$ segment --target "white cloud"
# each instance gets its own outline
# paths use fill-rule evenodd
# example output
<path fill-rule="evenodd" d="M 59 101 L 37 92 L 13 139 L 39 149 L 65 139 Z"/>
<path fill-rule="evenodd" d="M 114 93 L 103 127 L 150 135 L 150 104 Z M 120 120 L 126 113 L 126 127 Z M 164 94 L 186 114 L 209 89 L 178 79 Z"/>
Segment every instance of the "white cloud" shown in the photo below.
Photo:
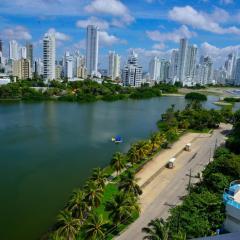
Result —
<path fill-rule="evenodd" d="M 129 10 L 128 9 L 121 1 L 117 0 L 93 0 L 90 4 L 85 7 L 85 11 L 92 14 L 101 14 L 108 15 L 119 18 L 119 22 L 121 20 L 122 23 L 129 24 L 134 21 L 134 19 L 130 14 Z"/>
<path fill-rule="evenodd" d="M 168 41 L 172 41 L 178 43 L 181 38 L 188 38 L 188 39 L 193 37 L 196 36 L 196 33 L 189 30 L 187 26 L 183 25 L 178 29 L 176 29 L 172 32 L 161 32 L 157 30 L 155 31 L 148 31 L 146 32 L 149 38 L 154 41 L 158 41 L 162 43 Z"/>
<path fill-rule="evenodd" d="M 120 39 L 113 35 L 108 34 L 106 31 L 100 31 L 99 34 L 99 39 L 100 45 L 109 45 L 107 46 L 119 43 L 123 43 L 122 42 Z"/>
<path fill-rule="evenodd" d="M 212 17 L 206 13 L 200 12 L 194 9 L 194 8 L 190 6 L 187 6 L 183 7 L 175 7 L 171 10 L 169 11 L 169 15 L 170 19 L 180 23 L 188 25 L 193 27 L 194 28 L 203 30 L 211 32 L 218 34 L 240 34 L 240 29 L 234 26 L 223 28 L 225 27 L 221 27 L 214 17 Z M 225 16 L 226 18 L 226 13 Z"/>
<path fill-rule="evenodd" d="M 109 25 L 107 21 L 94 17 L 90 17 L 90 18 L 83 20 L 81 20 L 77 21 L 76 26 L 80 28 L 85 28 L 89 25 L 95 25 L 99 27 L 100 29 L 104 30 L 109 28 Z"/>
<path fill-rule="evenodd" d="M 227 55 L 231 53 L 237 53 L 239 50 L 240 49 L 240 45 L 230 46 L 225 47 L 223 48 L 219 48 L 207 42 L 203 42 L 200 47 L 200 51 L 201 55 L 208 56 L 212 57 L 214 61 L 215 65 L 219 66 L 223 65 L 224 61 L 225 60 Z"/>
<path fill-rule="evenodd" d="M 18 40 L 31 40 L 32 38 L 31 34 L 28 31 L 25 27 L 19 25 L 19 26 L 14 27 L 10 28 L 6 28 L 2 30 L 2 38 L 5 38 L 11 40 L 13 39 Z"/>
<path fill-rule="evenodd" d="M 55 35 L 56 40 L 63 41 L 67 41 L 71 38 L 69 36 L 63 33 L 56 31 L 56 29 L 52 28 L 51 27 L 48 31 L 48 33 L 54 33 Z"/>
<path fill-rule="evenodd" d="M 160 50 L 165 48 L 166 47 L 164 43 L 158 43 L 153 45 L 153 49 L 159 49 Z"/>

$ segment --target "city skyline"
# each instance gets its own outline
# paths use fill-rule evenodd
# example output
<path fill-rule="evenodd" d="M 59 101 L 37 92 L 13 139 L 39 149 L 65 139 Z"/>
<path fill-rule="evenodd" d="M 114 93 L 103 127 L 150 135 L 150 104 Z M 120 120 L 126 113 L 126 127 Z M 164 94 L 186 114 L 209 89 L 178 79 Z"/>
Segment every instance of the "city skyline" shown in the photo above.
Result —
<path fill-rule="evenodd" d="M 147 68 L 148 62 L 153 56 L 168 57 L 171 49 L 178 48 L 178 43 L 180 38 L 184 37 L 188 38 L 191 42 L 198 45 L 200 54 L 211 56 L 215 65 L 222 65 L 225 60 L 225 56 L 238 48 L 239 37 L 240 33 L 239 27 L 239 3 L 235 1 L 198 1 L 194 4 L 190 1 L 185 1 L 184 6 L 179 0 L 172 3 L 161 1 L 140 0 L 137 5 L 132 2 L 112 0 L 104 1 L 100 0 L 88 1 L 82 1 L 70 0 L 72 1 L 59 0 L 56 4 L 52 1 L 47 2 L 42 0 L 38 0 L 33 3 L 27 0 L 14 1 L 10 3 L 3 0 L 0 7 L 0 13 L 1 21 L 0 26 L 2 30 L 0 38 L 3 38 L 5 49 L 7 41 L 16 39 L 21 45 L 26 41 L 31 41 L 35 47 L 35 53 L 37 57 L 41 57 L 41 39 L 46 32 L 55 32 L 57 41 L 57 58 L 63 55 L 65 51 L 69 50 L 80 49 L 82 53 L 85 53 L 85 29 L 88 24 L 96 24 L 100 29 L 99 37 L 100 39 L 100 56 L 101 68 L 107 68 L 108 50 L 116 50 L 122 57 L 124 63 L 127 59 L 128 52 L 132 49 L 139 55 L 139 59 L 147 59 L 141 62 L 145 70 Z M 108 8 L 105 7 L 104 3 L 108 2 Z"/>

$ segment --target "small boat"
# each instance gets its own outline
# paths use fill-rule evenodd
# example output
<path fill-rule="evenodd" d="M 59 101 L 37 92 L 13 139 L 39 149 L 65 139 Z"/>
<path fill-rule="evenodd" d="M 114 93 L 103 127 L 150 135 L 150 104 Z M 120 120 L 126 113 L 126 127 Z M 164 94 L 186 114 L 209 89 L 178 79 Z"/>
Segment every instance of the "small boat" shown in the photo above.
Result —
<path fill-rule="evenodd" d="M 112 142 L 113 142 L 117 144 L 118 143 L 122 143 L 123 141 L 122 137 L 120 136 L 115 136 L 117 137 L 112 137 Z"/>

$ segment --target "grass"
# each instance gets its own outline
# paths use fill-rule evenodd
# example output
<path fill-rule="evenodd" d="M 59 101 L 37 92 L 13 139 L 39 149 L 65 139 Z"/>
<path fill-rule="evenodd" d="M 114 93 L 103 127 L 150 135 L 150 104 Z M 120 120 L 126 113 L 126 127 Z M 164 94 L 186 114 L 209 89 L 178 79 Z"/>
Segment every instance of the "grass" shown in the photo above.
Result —
<path fill-rule="evenodd" d="M 119 191 L 117 185 L 118 184 L 113 184 L 111 183 L 107 185 L 106 184 L 100 206 L 98 208 L 94 209 L 94 213 L 95 211 L 98 215 L 102 215 L 102 216 L 105 221 L 109 221 L 108 212 L 104 211 L 106 202 L 112 200 L 114 195 L 116 195 Z"/>

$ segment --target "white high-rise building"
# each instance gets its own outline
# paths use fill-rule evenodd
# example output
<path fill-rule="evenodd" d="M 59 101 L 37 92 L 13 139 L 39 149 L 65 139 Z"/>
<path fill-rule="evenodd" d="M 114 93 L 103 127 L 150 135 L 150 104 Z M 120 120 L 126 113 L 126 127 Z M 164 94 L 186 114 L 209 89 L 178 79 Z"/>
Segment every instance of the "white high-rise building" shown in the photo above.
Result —
<path fill-rule="evenodd" d="M 68 51 L 67 53 L 66 51 L 65 56 L 65 62 L 64 66 L 65 66 L 64 72 L 64 76 L 69 80 L 72 80 L 73 78 L 73 58 Z"/>
<path fill-rule="evenodd" d="M 73 71 L 74 77 L 77 77 L 78 69 L 80 67 L 84 67 L 85 65 L 85 60 L 84 56 L 81 55 L 79 51 L 76 51 L 73 57 Z"/>
<path fill-rule="evenodd" d="M 113 51 L 114 52 L 109 52 L 109 68 L 108 73 L 109 77 L 113 80 L 117 80 L 115 79 L 120 78 L 120 58 L 121 60 L 120 56 Z"/>
<path fill-rule="evenodd" d="M 180 44 L 178 60 L 178 72 L 177 76 L 179 81 L 182 82 L 185 80 L 186 64 L 188 48 L 188 43 L 187 38 L 186 40 L 185 38 L 180 40 Z"/>
<path fill-rule="evenodd" d="M 54 80 L 55 78 L 55 64 L 56 58 L 55 35 L 52 33 L 47 33 L 49 34 L 45 34 L 45 36 L 43 39 L 43 74 L 44 80 Z"/>
<path fill-rule="evenodd" d="M 98 73 L 98 62 L 99 44 L 99 29 L 98 27 L 93 25 L 89 25 L 87 28 L 87 32 L 86 49 L 86 64 L 88 75 L 97 75 Z"/>
<path fill-rule="evenodd" d="M 197 83 L 201 85 L 204 85 L 209 84 L 213 82 L 213 63 L 211 58 L 209 57 L 203 57 L 201 63 L 203 64 L 198 64 L 196 68 L 195 77 L 195 83 Z"/>
<path fill-rule="evenodd" d="M 132 51 L 129 56 L 127 63 L 124 68 L 123 73 L 123 85 L 125 86 L 140 87 L 142 83 L 142 67 L 138 65 L 138 55 L 133 51 Z"/>
<path fill-rule="evenodd" d="M 161 64 L 160 59 L 158 57 L 154 57 L 153 60 L 152 58 L 149 64 L 149 68 L 150 80 L 152 80 L 156 82 L 159 82 L 160 78 L 160 74 Z"/>
<path fill-rule="evenodd" d="M 22 59 L 26 59 L 27 57 L 27 48 L 25 47 L 20 47 L 19 50 L 19 58 Z"/>
<path fill-rule="evenodd" d="M 236 71 L 234 85 L 239 86 L 240 86 L 240 58 L 238 58 L 236 62 Z"/>
<path fill-rule="evenodd" d="M 17 41 L 13 40 L 9 42 L 9 59 L 12 60 L 17 60 L 19 59 L 18 50 L 18 45 Z"/>
<path fill-rule="evenodd" d="M 178 61 L 179 51 L 177 50 L 173 50 L 171 56 L 170 74 L 170 77 L 174 83 L 176 81 L 174 81 L 177 76 L 178 72 Z"/>
<path fill-rule="evenodd" d="M 236 58 L 234 54 L 232 53 L 228 55 L 228 58 L 225 63 L 225 67 L 227 74 L 227 79 L 232 83 L 234 82 L 236 71 Z"/>
<path fill-rule="evenodd" d="M 191 80 L 191 82 L 194 78 L 196 67 L 197 48 L 197 46 L 195 45 L 189 45 L 188 47 L 187 54 L 185 70 L 185 77 Z"/>

